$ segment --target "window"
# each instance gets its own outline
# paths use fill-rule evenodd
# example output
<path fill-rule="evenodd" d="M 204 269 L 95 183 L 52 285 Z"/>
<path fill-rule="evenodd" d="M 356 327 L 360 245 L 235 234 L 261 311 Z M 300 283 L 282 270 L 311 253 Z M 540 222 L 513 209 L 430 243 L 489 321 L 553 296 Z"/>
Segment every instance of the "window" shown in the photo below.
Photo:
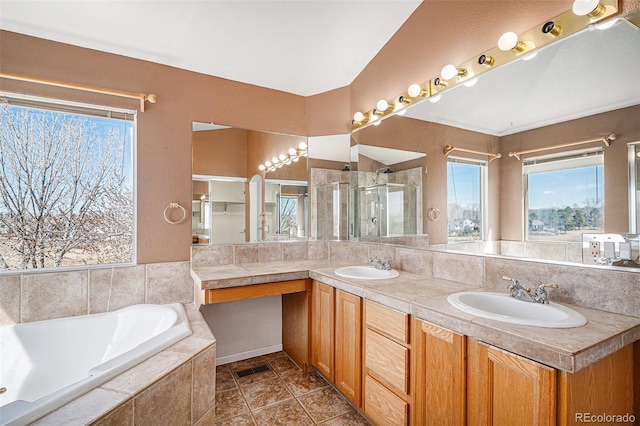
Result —
<path fill-rule="evenodd" d="M 603 232 L 604 219 L 603 180 L 603 151 L 579 151 L 565 154 L 561 157 L 541 158 L 525 160 L 523 164 L 525 194 L 525 228 L 528 240 L 545 240 L 582 242 L 582 232 Z"/>
<path fill-rule="evenodd" d="M 126 263 L 134 263 L 134 185 L 133 161 L 135 133 L 135 112 L 0 93 L 0 270 L 12 270 Z"/>
<path fill-rule="evenodd" d="M 483 240 L 484 218 L 484 190 L 486 179 L 486 162 L 477 162 L 449 157 L 447 167 L 448 215 L 448 242 L 457 242 L 479 240 Z"/>

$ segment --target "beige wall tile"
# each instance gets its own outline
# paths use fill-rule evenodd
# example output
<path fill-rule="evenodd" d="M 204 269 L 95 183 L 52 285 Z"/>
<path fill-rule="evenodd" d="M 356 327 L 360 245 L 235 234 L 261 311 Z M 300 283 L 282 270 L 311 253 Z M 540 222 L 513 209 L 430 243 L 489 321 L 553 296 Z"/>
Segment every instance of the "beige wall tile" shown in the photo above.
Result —
<path fill-rule="evenodd" d="M 257 245 L 253 244 L 246 244 L 242 245 L 234 245 L 234 264 L 251 263 L 257 263 L 259 260 L 259 251 Z"/>
<path fill-rule="evenodd" d="M 203 246 L 191 246 L 191 262 L 194 267 L 199 267 L 214 266 L 232 264 L 234 263 L 234 249 L 232 245 L 207 245 Z"/>
<path fill-rule="evenodd" d="M 197 422 L 210 410 L 215 407 L 216 375 L 216 347 L 213 345 L 196 356 L 193 361 L 193 397 L 192 416 L 193 422 Z"/>
<path fill-rule="evenodd" d="M 484 257 L 480 256 L 462 255 L 440 252 L 433 252 L 434 268 L 433 273 L 434 277 L 460 282 L 479 287 L 484 286 Z"/>
<path fill-rule="evenodd" d="M 328 259 L 329 253 L 329 243 L 322 241 L 310 241 L 308 244 L 308 260 L 323 260 Z"/>
<path fill-rule="evenodd" d="M 145 269 L 144 265 L 126 267 L 98 269 L 89 269 L 89 314 L 113 311 L 128 306 L 145 302 Z"/>
<path fill-rule="evenodd" d="M 20 322 L 20 302 L 21 296 L 20 275 L 12 275 L 10 276 L 0 276 L 0 326 L 7 325 L 16 324 Z"/>
<path fill-rule="evenodd" d="M 431 251 L 410 249 L 398 248 L 396 254 L 396 261 L 395 263 L 400 270 L 427 276 L 433 276 L 433 252 Z"/>
<path fill-rule="evenodd" d="M 158 304 L 175 303 L 192 303 L 194 299 L 194 293 L 193 280 L 190 274 L 190 262 L 180 262 L 149 264 L 146 265 L 146 302 Z"/>
<path fill-rule="evenodd" d="M 117 407 L 109 413 L 90 425 L 91 426 L 134 426 L 134 406 L 133 399 L 131 399 L 122 404 Z"/>
<path fill-rule="evenodd" d="M 286 261 L 295 260 L 307 260 L 308 256 L 308 242 L 286 242 L 282 244 L 283 256 L 282 260 Z"/>
<path fill-rule="evenodd" d="M 135 424 L 142 426 L 172 425 L 170 426 L 191 425 L 191 408 L 192 362 L 188 362 L 171 373 L 136 396 L 134 402 Z"/>
<path fill-rule="evenodd" d="M 88 296 L 88 270 L 76 271 L 37 274 L 22 274 L 21 309 L 21 322 L 27 322 L 87 314 Z"/>
<path fill-rule="evenodd" d="M 282 243 L 260 243 L 259 246 L 259 262 L 281 261 L 283 256 Z"/>

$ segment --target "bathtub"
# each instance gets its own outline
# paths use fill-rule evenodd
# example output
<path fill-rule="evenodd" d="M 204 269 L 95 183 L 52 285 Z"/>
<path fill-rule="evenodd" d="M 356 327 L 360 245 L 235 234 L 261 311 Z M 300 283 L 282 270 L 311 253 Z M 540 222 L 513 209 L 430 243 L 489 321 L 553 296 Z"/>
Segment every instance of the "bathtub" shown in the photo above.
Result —
<path fill-rule="evenodd" d="M 182 304 L 158 305 L 143 304 L 130 306 L 113 312 L 26 323 L 0 327 L 0 386 L 3 392 L 0 396 L 0 425 L 25 425 L 63 405 L 191 334 L 189 323 Z"/>

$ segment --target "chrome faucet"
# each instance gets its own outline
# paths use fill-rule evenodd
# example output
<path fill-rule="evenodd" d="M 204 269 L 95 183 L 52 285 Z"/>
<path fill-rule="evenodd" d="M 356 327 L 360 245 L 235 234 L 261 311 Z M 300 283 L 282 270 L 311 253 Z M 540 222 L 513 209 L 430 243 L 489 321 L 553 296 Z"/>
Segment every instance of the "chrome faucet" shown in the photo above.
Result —
<path fill-rule="evenodd" d="M 531 295 L 531 289 L 523 287 L 517 280 L 509 277 L 503 276 L 502 279 L 512 282 L 506 289 L 510 292 L 512 297 L 518 300 L 536 303 L 549 304 L 547 289 L 545 288 L 558 288 L 558 285 L 554 284 L 542 284 L 538 286 L 535 293 Z"/>
<path fill-rule="evenodd" d="M 375 257 L 368 260 L 369 263 L 374 263 L 375 268 L 381 270 L 385 270 L 389 271 L 392 269 L 391 262 L 395 259 L 391 258 L 387 259 L 386 262 L 383 263 L 379 257 Z"/>

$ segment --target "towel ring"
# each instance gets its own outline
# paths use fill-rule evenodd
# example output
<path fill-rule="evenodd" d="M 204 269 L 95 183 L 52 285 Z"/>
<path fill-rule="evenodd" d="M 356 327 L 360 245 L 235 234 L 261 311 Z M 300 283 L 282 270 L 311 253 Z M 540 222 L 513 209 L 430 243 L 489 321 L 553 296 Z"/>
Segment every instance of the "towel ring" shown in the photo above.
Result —
<path fill-rule="evenodd" d="M 439 209 L 436 207 L 431 207 L 430 209 L 429 207 L 427 214 L 428 218 L 432 221 L 437 221 L 440 217 L 441 213 Z"/>
<path fill-rule="evenodd" d="M 185 208 L 178 203 L 170 203 L 164 210 L 163 215 L 165 220 L 169 223 L 173 225 L 182 223 L 185 219 L 187 214 Z M 180 209 L 182 212 L 182 216 L 179 220 L 175 221 L 170 220 L 167 215 L 167 214 L 170 209 Z"/>

